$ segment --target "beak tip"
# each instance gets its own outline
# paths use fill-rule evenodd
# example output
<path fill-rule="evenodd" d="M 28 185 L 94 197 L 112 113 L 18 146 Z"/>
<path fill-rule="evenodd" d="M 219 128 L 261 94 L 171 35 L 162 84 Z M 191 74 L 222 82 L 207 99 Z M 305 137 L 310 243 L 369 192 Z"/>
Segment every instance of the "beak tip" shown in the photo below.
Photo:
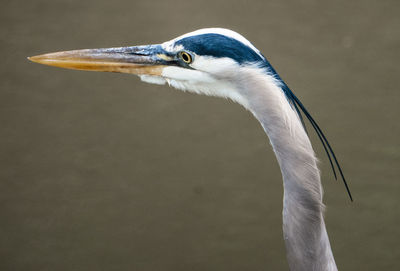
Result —
<path fill-rule="evenodd" d="M 28 60 L 32 62 L 37 62 L 35 63 L 39 62 L 39 57 L 37 56 L 31 56 L 26 58 L 28 59 Z"/>
<path fill-rule="evenodd" d="M 27 57 L 28 60 L 32 62 L 41 64 L 50 65 L 51 61 L 52 59 L 48 57 L 45 56 L 47 55 L 38 55 L 34 56 L 31 56 Z M 56 60 L 55 58 L 54 60 Z"/>

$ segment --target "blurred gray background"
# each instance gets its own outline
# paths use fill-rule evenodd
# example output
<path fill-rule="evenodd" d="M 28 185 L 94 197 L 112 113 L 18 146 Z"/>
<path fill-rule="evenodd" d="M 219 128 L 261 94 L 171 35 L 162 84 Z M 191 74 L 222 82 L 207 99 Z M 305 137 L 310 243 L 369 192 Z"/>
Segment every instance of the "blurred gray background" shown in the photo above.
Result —
<path fill-rule="evenodd" d="M 62 50 L 158 43 L 199 28 L 216 26 L 230 28 L 244 35 L 260 49 L 321 125 L 337 153 L 355 198 L 351 204 L 341 183 L 334 180 L 326 157 L 316 137 L 311 136 L 320 159 L 325 196 L 327 226 L 338 267 L 342 270 L 399 270 L 399 178 L 400 174 L 399 117 L 399 48 L 400 42 L 399 1 L 253 1 L 222 0 L 202 1 L 161 1 L 106 0 L 78 1 L 44 0 L 32 1 L 2 0 L 0 14 L 0 110 L 0 270 L 287 270 L 281 226 L 282 191 L 281 175 L 267 138 L 257 121 L 241 107 L 229 101 L 179 92 L 164 86 L 148 85 L 131 75 L 64 70 L 28 62 L 26 56 Z"/>

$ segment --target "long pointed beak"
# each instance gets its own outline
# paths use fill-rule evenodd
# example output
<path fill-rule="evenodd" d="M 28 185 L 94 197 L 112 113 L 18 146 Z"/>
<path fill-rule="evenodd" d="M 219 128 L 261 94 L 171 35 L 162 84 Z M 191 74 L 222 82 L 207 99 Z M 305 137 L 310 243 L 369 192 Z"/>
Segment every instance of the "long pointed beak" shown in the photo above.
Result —
<path fill-rule="evenodd" d="M 160 45 L 145 45 L 139 46 L 112 48 L 89 49 L 66 51 L 51 53 L 28 57 L 29 60 L 42 64 L 70 69 L 94 71 L 128 73 L 140 75 L 151 75 L 160 76 L 165 65 L 174 65 L 174 57 L 168 55 Z"/>

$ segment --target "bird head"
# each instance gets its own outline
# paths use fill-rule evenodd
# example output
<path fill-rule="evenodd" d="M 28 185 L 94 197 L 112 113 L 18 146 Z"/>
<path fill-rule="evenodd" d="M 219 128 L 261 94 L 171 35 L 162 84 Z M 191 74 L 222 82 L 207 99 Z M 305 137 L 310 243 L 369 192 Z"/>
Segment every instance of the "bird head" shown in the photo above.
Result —
<path fill-rule="evenodd" d="M 145 82 L 157 84 L 163 84 L 167 83 L 171 86 L 181 90 L 202 94 L 229 98 L 242 104 L 246 103 L 237 86 L 237 82 L 243 74 L 239 70 L 244 67 L 260 68 L 265 66 L 266 60 L 259 51 L 249 41 L 239 34 L 230 30 L 219 28 L 207 28 L 191 32 L 161 44 L 110 48 L 74 50 L 46 54 L 30 57 L 30 60 L 38 63 L 71 69 L 111 72 L 129 73 L 138 75 Z"/>
<path fill-rule="evenodd" d="M 239 34 L 231 30 L 219 28 L 206 28 L 185 34 L 169 41 L 160 44 L 124 47 L 75 50 L 52 53 L 35 56 L 28 58 L 33 62 L 70 69 L 137 74 L 145 82 L 157 84 L 167 84 L 178 89 L 208 95 L 229 98 L 242 105 L 254 114 L 261 123 L 269 122 L 262 118 L 274 120 L 274 116 L 282 114 L 286 116 L 293 110 L 298 116 L 294 117 L 287 117 L 284 121 L 286 126 L 288 119 L 300 120 L 305 128 L 301 112 L 306 116 L 315 130 L 323 145 L 336 178 L 334 164 L 336 164 L 351 200 L 351 195 L 340 166 L 332 149 L 323 132 L 302 103 L 287 86 L 262 54 L 249 41 Z M 264 108 L 278 109 L 265 112 Z M 288 102 L 290 107 L 283 105 Z M 263 91 L 266 87 L 270 91 Z"/>

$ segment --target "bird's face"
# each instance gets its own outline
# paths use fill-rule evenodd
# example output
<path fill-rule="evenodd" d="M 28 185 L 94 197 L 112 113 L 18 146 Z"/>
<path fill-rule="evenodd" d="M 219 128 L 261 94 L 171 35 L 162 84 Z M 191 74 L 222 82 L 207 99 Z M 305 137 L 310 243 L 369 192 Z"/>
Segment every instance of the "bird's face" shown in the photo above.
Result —
<path fill-rule="evenodd" d="M 166 83 L 175 88 L 196 93 L 230 98 L 240 103 L 245 103 L 233 83 L 240 75 L 239 71 L 242 67 L 262 63 L 266 60 L 257 49 L 247 40 L 237 33 L 230 30 L 218 28 L 197 30 L 161 44 L 112 48 L 75 50 L 59 52 L 30 57 L 30 60 L 43 64 L 65 68 L 83 70 L 129 73 L 138 75 L 144 81 L 149 83 L 162 84 Z"/>

